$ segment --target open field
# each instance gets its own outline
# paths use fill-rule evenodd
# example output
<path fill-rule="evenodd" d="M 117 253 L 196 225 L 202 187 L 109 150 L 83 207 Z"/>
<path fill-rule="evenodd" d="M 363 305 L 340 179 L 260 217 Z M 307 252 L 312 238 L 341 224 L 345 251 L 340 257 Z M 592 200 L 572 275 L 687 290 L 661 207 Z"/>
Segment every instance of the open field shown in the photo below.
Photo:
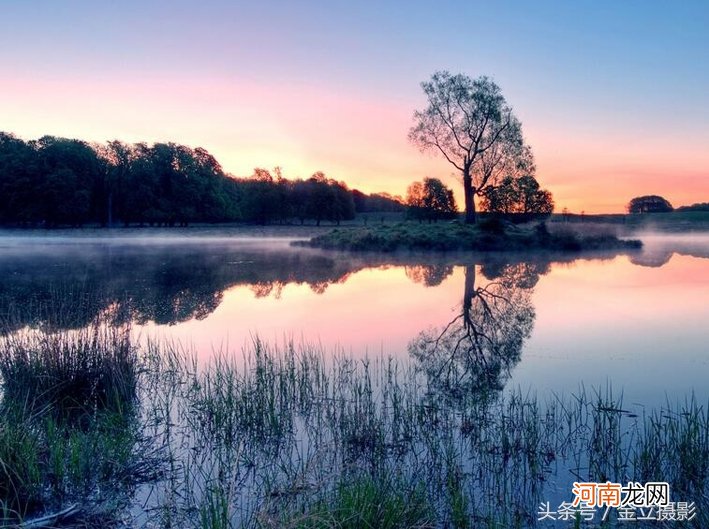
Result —
<path fill-rule="evenodd" d="M 647 231 L 673 232 L 677 233 L 684 232 L 709 231 L 709 212 L 697 211 L 683 212 L 656 213 L 646 214 L 619 214 L 597 215 L 570 215 L 554 214 L 550 219 L 551 223 L 586 224 L 597 224 L 615 226 L 626 232 L 633 233 Z"/>

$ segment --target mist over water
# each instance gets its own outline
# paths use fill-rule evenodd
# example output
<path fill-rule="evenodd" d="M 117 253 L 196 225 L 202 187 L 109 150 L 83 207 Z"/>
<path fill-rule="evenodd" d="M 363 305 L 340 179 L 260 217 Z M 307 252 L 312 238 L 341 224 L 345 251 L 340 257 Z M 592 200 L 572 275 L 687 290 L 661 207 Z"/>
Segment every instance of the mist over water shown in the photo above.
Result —
<path fill-rule="evenodd" d="M 226 345 L 237 354 L 257 337 L 271 343 L 298 342 L 321 343 L 327 351 L 343 351 L 358 357 L 388 355 L 407 360 L 413 344 L 424 334 L 442 330 L 470 301 L 473 316 L 480 310 L 470 289 L 504 286 L 500 296 L 528 300 L 532 313 L 528 332 L 519 342 L 519 359 L 506 365 L 502 385 L 540 392 L 576 390 L 583 385 L 611 385 L 645 405 L 694 390 L 703 398 L 709 397 L 705 382 L 709 370 L 705 354 L 709 334 L 704 323 L 709 319 L 709 233 L 681 235 L 643 232 L 644 250 L 625 256 L 583 256 L 562 260 L 542 256 L 468 255 L 351 255 L 292 247 L 290 243 L 305 236 L 296 230 L 277 239 L 218 230 L 144 234 L 134 230 L 107 237 L 91 234 L 4 233 L 0 238 L 0 306 L 8 333 L 27 327 L 80 328 L 99 318 L 115 323 L 131 323 L 140 337 L 174 340 L 194 348 L 204 362 Z M 510 335 L 516 330 L 497 320 L 483 323 Z"/>
<path fill-rule="evenodd" d="M 349 472 L 384 468 L 425 491 L 432 511 L 445 508 L 452 475 L 471 502 L 470 517 L 487 511 L 492 518 L 523 515 L 522 527 L 535 527 L 534 514 L 540 501 L 568 502 L 573 481 L 668 480 L 677 500 L 695 501 L 706 514 L 704 481 L 685 489 L 706 450 L 706 436 L 690 437 L 707 425 L 704 405 L 709 400 L 707 344 L 709 340 L 709 236 L 643 233 L 644 249 L 623 254 L 338 253 L 290 245 L 308 234 L 297 230 L 248 236 L 238 230 L 155 231 L 125 230 L 104 238 L 100 233 L 6 233 L 0 236 L 0 343 L 31 344 L 31 350 L 51 352 L 37 377 L 27 377 L 26 354 L 6 355 L 3 402 L 28 402 L 28 394 L 48 395 L 46 381 L 76 379 L 85 369 L 55 373 L 56 366 L 84 366 L 86 360 L 104 362 L 95 380 L 106 381 L 106 394 L 121 395 L 116 409 L 139 407 L 147 422 L 105 430 L 99 421 L 92 430 L 105 444 L 89 445 L 80 453 L 89 481 L 96 461 L 116 461 L 117 470 L 133 468 L 132 458 L 162 471 L 131 475 L 124 491 L 99 475 L 96 482 L 112 501 L 122 496 L 136 526 L 150 526 L 160 513 L 188 518 L 226 489 L 231 519 L 250 519 L 279 502 L 312 502 L 338 488 Z M 97 418 L 103 386 L 92 381 L 82 386 Z M 75 438 L 47 427 L 47 447 L 59 449 Z M 661 469 L 647 459 L 647 447 L 662 446 Z M 65 420 L 88 420 L 68 405 Z M 100 353 L 82 361 L 76 350 L 96 351 Z M 55 364 L 56 350 L 76 352 Z M 74 399 L 75 385 L 57 385 Z M 78 350 L 73 337 L 93 345 Z M 130 458 L 114 459 L 111 446 Z M 140 379 L 142 386 L 120 384 Z"/>
<path fill-rule="evenodd" d="M 655 256 L 676 254 L 689 256 L 706 259 L 709 258 L 709 232 L 705 232 L 674 234 L 670 234 L 659 232 L 642 232 L 635 235 L 643 241 L 642 256 Z"/>
<path fill-rule="evenodd" d="M 166 229 L 152 228 L 148 230 L 138 229 L 96 230 L 88 229 L 79 231 L 73 230 L 54 230 L 49 233 L 45 230 L 0 230 L 0 251 L 4 252 L 12 250 L 22 253 L 36 252 L 48 247 L 61 251 L 78 247 L 95 246 L 136 247 L 173 246 L 198 244 L 206 247 L 210 245 L 239 244 L 257 245 L 265 249 L 272 247 L 279 248 L 293 241 L 308 240 L 312 234 L 314 229 L 293 227 L 289 229 L 280 229 L 275 232 L 266 228 L 239 229 L 217 228 Z"/>

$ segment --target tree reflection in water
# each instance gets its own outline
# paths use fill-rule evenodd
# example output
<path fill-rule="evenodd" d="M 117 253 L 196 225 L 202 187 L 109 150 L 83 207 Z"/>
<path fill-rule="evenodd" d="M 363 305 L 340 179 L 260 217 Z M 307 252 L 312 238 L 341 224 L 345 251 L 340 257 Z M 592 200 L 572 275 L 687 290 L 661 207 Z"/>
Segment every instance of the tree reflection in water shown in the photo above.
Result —
<path fill-rule="evenodd" d="M 464 295 L 460 310 L 448 324 L 441 328 L 424 331 L 409 344 L 409 352 L 426 374 L 433 389 L 453 399 L 472 393 L 485 395 L 502 389 L 513 367 L 519 362 L 523 345 L 532 332 L 535 314 L 531 299 L 531 292 L 540 275 L 548 271 L 548 264 L 519 263 L 503 265 L 486 265 L 481 270 L 490 280 L 484 285 L 476 285 L 476 264 L 465 265 Z"/>
<path fill-rule="evenodd" d="M 11 332 L 26 326 L 38 326 L 59 329 L 81 329 L 99 320 L 115 326 L 130 322 L 139 323 L 173 324 L 208 317 L 221 304 L 224 291 L 236 286 L 247 286 L 257 298 L 272 296 L 278 298 L 287 284 L 307 284 L 317 294 L 323 294 L 330 284 L 344 282 L 352 271 L 363 267 L 362 263 L 353 263 L 344 259 L 337 259 L 311 251 L 206 245 L 113 247 L 95 246 L 0 256 L 0 299 L 0 320 L 3 332 Z"/>
<path fill-rule="evenodd" d="M 434 264 L 432 265 L 419 265 L 405 266 L 405 274 L 413 282 L 423 284 L 428 287 L 437 286 L 441 284 L 445 279 L 453 273 L 453 266 L 446 264 Z"/>

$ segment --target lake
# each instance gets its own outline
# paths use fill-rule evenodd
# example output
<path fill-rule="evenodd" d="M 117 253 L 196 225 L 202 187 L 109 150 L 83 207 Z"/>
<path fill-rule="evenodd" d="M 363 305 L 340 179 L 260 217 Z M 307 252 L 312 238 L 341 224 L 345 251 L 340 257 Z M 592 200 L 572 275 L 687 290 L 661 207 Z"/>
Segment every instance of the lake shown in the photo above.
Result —
<path fill-rule="evenodd" d="M 142 399 L 139 428 L 120 427 L 126 444 L 85 453 L 89 467 L 111 450 L 144 458 L 136 468 L 161 468 L 134 482 L 124 494 L 133 525 L 193 525 L 218 511 L 225 513 L 222 525 L 279 527 L 303 510 L 342 500 L 352 490 L 381 496 L 400 489 L 419 498 L 442 527 L 460 520 L 519 527 L 555 526 L 536 522 L 535 509 L 544 500 L 556 505 L 569 499 L 574 480 L 665 480 L 672 483 L 675 501 L 697 501 L 700 527 L 708 520 L 707 495 L 709 368 L 709 235 L 643 234 L 644 250 L 625 255 L 433 254 L 343 254 L 290 246 L 301 236 L 247 237 L 210 232 L 208 236 L 158 235 L 77 236 L 15 235 L 0 237 L 0 314 L 8 340 L 35 332 L 78 333 L 97 324 L 123 329 L 148 350 L 152 342 L 166 359 L 149 359 L 138 392 Z M 185 357 L 166 354 L 170 350 L 188 350 Z"/>
<path fill-rule="evenodd" d="M 548 258 L 519 255 L 373 256 L 340 254 L 290 247 L 291 238 L 242 238 L 120 237 L 111 239 L 36 237 L 0 238 L 0 298 L 5 308 L 18 314 L 14 327 L 41 324 L 46 304 L 62 303 L 62 318 L 57 327 L 78 328 L 100 314 L 112 312 L 115 318 L 133 321 L 136 335 L 177 341 L 194 348 L 205 361 L 217 350 L 239 352 L 257 337 L 269 343 L 319 343 L 326 351 L 347 353 L 357 358 L 385 356 L 407 359 L 410 344 L 422 333 L 440 330 L 461 312 L 467 277 L 478 289 L 493 284 L 502 296 L 520 296 L 531 305 L 530 333 L 522 340 L 519 358 L 505 376 L 505 385 L 535 392 L 558 392 L 610 385 L 625 394 L 625 402 L 651 406 L 693 391 L 702 400 L 709 398 L 709 358 L 706 354 L 709 335 L 709 235 L 645 235 L 645 250 L 633 255 Z"/>

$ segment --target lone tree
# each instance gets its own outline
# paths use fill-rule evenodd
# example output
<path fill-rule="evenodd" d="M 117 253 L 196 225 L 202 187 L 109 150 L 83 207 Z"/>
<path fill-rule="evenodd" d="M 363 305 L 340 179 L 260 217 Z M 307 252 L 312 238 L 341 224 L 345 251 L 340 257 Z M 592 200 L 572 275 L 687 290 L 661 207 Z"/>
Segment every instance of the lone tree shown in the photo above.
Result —
<path fill-rule="evenodd" d="M 418 219 L 437 220 L 443 218 L 452 218 L 457 214 L 457 209 L 454 197 L 453 192 L 442 183 L 439 179 L 427 177 L 421 182 L 414 182 L 408 187 L 407 192 L 406 204 L 408 208 L 408 214 L 412 217 Z"/>
<path fill-rule="evenodd" d="M 414 112 L 415 125 L 410 129 L 409 139 L 423 151 L 433 151 L 439 153 L 461 173 L 464 191 L 466 223 L 476 223 L 475 195 L 483 196 L 501 177 L 526 173 L 531 174 L 533 166 L 531 149 L 524 144 L 520 123 L 505 100 L 498 85 L 486 76 L 473 79 L 461 74 L 453 75 L 446 71 L 440 71 L 433 74 L 430 80 L 421 84 L 429 103 L 424 110 Z"/>
<path fill-rule="evenodd" d="M 655 195 L 648 195 L 646 196 L 636 197 L 631 200 L 627 207 L 629 213 L 648 213 L 669 212 L 673 211 L 672 205 L 663 197 Z"/>

